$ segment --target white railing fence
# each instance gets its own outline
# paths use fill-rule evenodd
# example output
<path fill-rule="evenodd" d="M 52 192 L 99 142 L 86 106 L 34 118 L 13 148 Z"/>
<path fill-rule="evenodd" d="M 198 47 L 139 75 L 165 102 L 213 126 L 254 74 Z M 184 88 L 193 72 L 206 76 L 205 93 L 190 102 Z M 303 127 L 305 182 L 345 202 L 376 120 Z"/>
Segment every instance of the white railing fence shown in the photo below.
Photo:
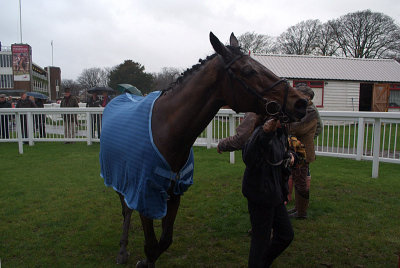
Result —
<path fill-rule="evenodd" d="M 360 112 L 343 112 L 319 111 L 324 124 L 324 129 L 315 141 L 317 155 L 350 158 L 358 160 L 372 160 L 372 177 L 378 178 L 379 162 L 388 162 L 400 164 L 400 113 L 396 112 L 390 113 Z M 101 134 L 101 119 L 103 108 L 40 108 L 0 109 L 0 142 L 17 142 L 21 155 L 23 151 L 23 142 L 33 146 L 36 141 L 70 142 L 83 141 L 90 145 L 94 142 L 99 142 Z M 235 129 L 244 115 L 236 113 L 229 109 L 221 109 L 212 121 L 195 142 L 194 146 L 205 146 L 209 148 L 216 147 L 219 141 L 224 138 L 235 134 Z M 235 163 L 235 155 L 232 151 L 230 155 L 230 162 Z"/>

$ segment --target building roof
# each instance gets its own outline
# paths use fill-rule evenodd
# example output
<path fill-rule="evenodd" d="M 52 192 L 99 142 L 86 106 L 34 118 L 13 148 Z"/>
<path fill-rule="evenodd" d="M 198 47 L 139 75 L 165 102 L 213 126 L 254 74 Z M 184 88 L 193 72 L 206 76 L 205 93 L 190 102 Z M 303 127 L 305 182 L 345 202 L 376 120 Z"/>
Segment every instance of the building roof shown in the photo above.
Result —
<path fill-rule="evenodd" d="M 371 59 L 349 58 L 321 56 L 289 55 L 268 55 L 254 54 L 251 56 L 277 75 L 288 79 L 302 79 L 325 80 L 367 81 L 374 82 L 389 82 L 400 83 L 400 63 L 392 59 Z"/>

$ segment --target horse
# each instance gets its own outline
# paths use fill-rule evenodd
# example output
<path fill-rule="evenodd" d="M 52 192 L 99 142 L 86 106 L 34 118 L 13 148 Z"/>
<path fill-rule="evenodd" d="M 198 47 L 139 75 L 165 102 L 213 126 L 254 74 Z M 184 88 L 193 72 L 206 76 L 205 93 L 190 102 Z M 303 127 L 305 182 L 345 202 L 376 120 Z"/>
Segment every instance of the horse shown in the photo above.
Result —
<path fill-rule="evenodd" d="M 241 50 L 238 40 L 232 32 L 230 39 L 230 45 L 224 46 L 211 31 L 209 37 L 215 53 L 185 71 L 168 89 L 151 93 L 145 97 L 137 97 L 127 93 L 115 98 L 106 106 L 103 115 L 102 135 L 100 141 L 100 158 L 101 174 L 107 186 L 112 186 L 119 196 L 122 208 L 123 227 L 117 259 L 117 263 L 123 264 L 128 262 L 128 234 L 132 211 L 138 210 L 145 237 L 144 249 L 146 258 L 137 262 L 136 267 L 155 267 L 156 260 L 172 244 L 173 228 L 180 203 L 180 197 L 193 182 L 193 159 L 192 146 L 199 135 L 214 117 L 221 107 L 227 105 L 237 112 L 251 112 L 278 117 L 285 121 L 298 121 L 305 115 L 307 102 L 300 92 L 292 88 L 286 80 L 280 78 Z M 155 234 L 153 224 L 154 219 L 162 219 L 162 230 L 159 241 Z M 149 136 L 152 145 L 147 145 L 137 137 L 138 133 Z M 153 161 L 149 155 L 153 155 L 161 166 L 151 167 L 148 174 L 144 170 L 147 166 L 151 166 Z M 147 178 L 152 174 L 162 180 L 161 182 L 151 178 L 146 182 L 140 182 L 138 177 L 142 175 Z M 131 157 L 132 150 L 140 147 L 143 151 L 136 157 Z M 148 113 L 134 107 L 143 103 L 149 109 Z M 144 124 L 135 121 L 139 117 L 146 117 Z M 150 200 L 143 200 L 146 196 Z"/>

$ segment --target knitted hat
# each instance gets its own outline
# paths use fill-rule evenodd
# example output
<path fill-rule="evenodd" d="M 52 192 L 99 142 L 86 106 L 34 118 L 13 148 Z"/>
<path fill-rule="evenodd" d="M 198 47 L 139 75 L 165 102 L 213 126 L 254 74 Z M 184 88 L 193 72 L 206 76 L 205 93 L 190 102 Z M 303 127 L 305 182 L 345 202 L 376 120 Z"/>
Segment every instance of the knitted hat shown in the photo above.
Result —
<path fill-rule="evenodd" d="M 296 89 L 300 91 L 303 94 L 309 96 L 311 100 L 314 98 L 314 91 L 309 87 L 305 84 L 303 83 L 301 83 L 296 85 Z"/>

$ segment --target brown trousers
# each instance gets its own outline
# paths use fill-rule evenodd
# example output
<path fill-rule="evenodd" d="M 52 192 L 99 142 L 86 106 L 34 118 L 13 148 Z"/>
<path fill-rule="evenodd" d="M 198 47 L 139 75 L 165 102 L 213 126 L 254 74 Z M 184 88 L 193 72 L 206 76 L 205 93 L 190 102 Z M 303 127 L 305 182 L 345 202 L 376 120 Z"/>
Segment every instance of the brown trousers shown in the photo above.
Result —
<path fill-rule="evenodd" d="M 308 199 L 309 199 L 309 186 L 307 182 L 308 171 L 309 167 L 309 162 L 304 164 L 299 165 L 293 169 L 292 170 L 292 176 L 295 187 L 296 193 L 300 194 L 303 198 Z"/>

